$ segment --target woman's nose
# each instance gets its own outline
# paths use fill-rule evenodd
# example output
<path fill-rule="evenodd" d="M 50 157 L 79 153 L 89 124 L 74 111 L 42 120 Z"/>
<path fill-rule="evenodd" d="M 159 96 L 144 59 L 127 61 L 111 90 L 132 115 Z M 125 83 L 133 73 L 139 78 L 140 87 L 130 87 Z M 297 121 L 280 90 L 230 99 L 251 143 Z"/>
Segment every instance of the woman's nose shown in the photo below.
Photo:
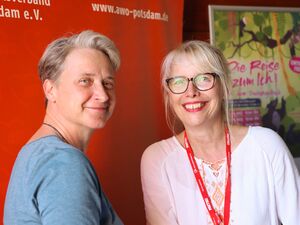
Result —
<path fill-rule="evenodd" d="M 192 97 L 196 96 L 199 92 L 199 90 L 197 89 L 192 81 L 189 81 L 188 86 L 186 91 L 186 95 L 188 96 L 192 96 Z"/>
<path fill-rule="evenodd" d="M 105 88 L 102 83 L 98 84 L 95 84 L 94 87 L 94 95 L 96 99 L 101 101 L 102 102 L 107 102 L 105 101 L 109 100 L 109 96 L 106 89 Z"/>

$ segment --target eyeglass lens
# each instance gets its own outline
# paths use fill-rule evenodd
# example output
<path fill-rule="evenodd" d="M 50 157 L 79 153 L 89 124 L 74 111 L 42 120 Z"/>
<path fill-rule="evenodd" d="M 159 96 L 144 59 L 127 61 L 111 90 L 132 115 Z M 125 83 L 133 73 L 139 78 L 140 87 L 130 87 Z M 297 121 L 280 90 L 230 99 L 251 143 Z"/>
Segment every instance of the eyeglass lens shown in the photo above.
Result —
<path fill-rule="evenodd" d="M 174 93 L 183 93 L 187 90 L 189 83 L 189 81 L 192 81 L 194 85 L 198 90 L 203 91 L 208 90 L 212 88 L 214 84 L 215 78 L 214 74 L 208 74 L 199 74 L 192 78 L 190 78 L 190 79 L 184 76 L 179 76 L 170 78 L 166 80 L 168 86 L 170 90 Z"/>

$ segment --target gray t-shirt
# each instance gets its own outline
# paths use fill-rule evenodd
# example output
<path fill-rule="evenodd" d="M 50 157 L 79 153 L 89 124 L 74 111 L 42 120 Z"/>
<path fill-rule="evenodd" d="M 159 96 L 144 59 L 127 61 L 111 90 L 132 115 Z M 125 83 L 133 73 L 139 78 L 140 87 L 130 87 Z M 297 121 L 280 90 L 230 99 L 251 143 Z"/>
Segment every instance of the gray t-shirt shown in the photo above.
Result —
<path fill-rule="evenodd" d="M 21 150 L 15 162 L 7 192 L 4 211 L 4 225 L 37 225 L 39 224 L 48 225 L 122 225 L 123 224 L 112 207 L 106 196 L 102 191 L 96 172 L 84 153 L 70 145 L 63 142 L 56 136 L 47 136 L 25 145 Z"/>

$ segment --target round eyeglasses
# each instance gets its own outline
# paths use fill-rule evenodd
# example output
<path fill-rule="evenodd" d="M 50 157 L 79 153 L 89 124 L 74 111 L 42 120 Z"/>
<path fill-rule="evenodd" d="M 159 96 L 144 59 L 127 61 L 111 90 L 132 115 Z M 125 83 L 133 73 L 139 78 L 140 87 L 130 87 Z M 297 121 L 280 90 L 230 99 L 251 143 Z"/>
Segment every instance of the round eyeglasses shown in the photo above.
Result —
<path fill-rule="evenodd" d="M 180 94 L 185 93 L 188 88 L 190 80 L 191 81 L 196 89 L 202 91 L 206 91 L 214 87 L 215 81 L 215 77 L 218 75 L 215 73 L 204 73 L 202 74 L 198 74 L 192 78 L 188 78 L 184 76 L 177 76 L 169 78 L 165 80 L 167 85 L 167 86 L 172 93 L 176 94 Z"/>

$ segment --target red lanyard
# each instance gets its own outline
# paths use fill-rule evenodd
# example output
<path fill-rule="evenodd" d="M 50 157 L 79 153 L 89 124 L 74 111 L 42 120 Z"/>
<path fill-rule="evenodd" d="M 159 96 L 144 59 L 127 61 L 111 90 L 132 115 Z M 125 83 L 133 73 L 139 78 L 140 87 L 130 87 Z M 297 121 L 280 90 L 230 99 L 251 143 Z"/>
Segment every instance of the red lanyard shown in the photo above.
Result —
<path fill-rule="evenodd" d="M 224 214 L 224 221 L 222 221 L 220 217 L 216 212 L 214 209 L 207 191 L 202 178 L 198 167 L 195 160 L 193 151 L 189 142 L 186 132 L 184 134 L 184 142 L 188 157 L 192 168 L 203 199 L 207 209 L 214 224 L 214 225 L 218 225 L 222 224 L 227 225 L 229 224 L 230 210 L 231 185 L 231 175 L 230 171 L 231 161 L 231 148 L 230 137 L 229 132 L 227 127 L 225 128 L 226 148 L 227 170 L 227 179 L 225 191 Z"/>

